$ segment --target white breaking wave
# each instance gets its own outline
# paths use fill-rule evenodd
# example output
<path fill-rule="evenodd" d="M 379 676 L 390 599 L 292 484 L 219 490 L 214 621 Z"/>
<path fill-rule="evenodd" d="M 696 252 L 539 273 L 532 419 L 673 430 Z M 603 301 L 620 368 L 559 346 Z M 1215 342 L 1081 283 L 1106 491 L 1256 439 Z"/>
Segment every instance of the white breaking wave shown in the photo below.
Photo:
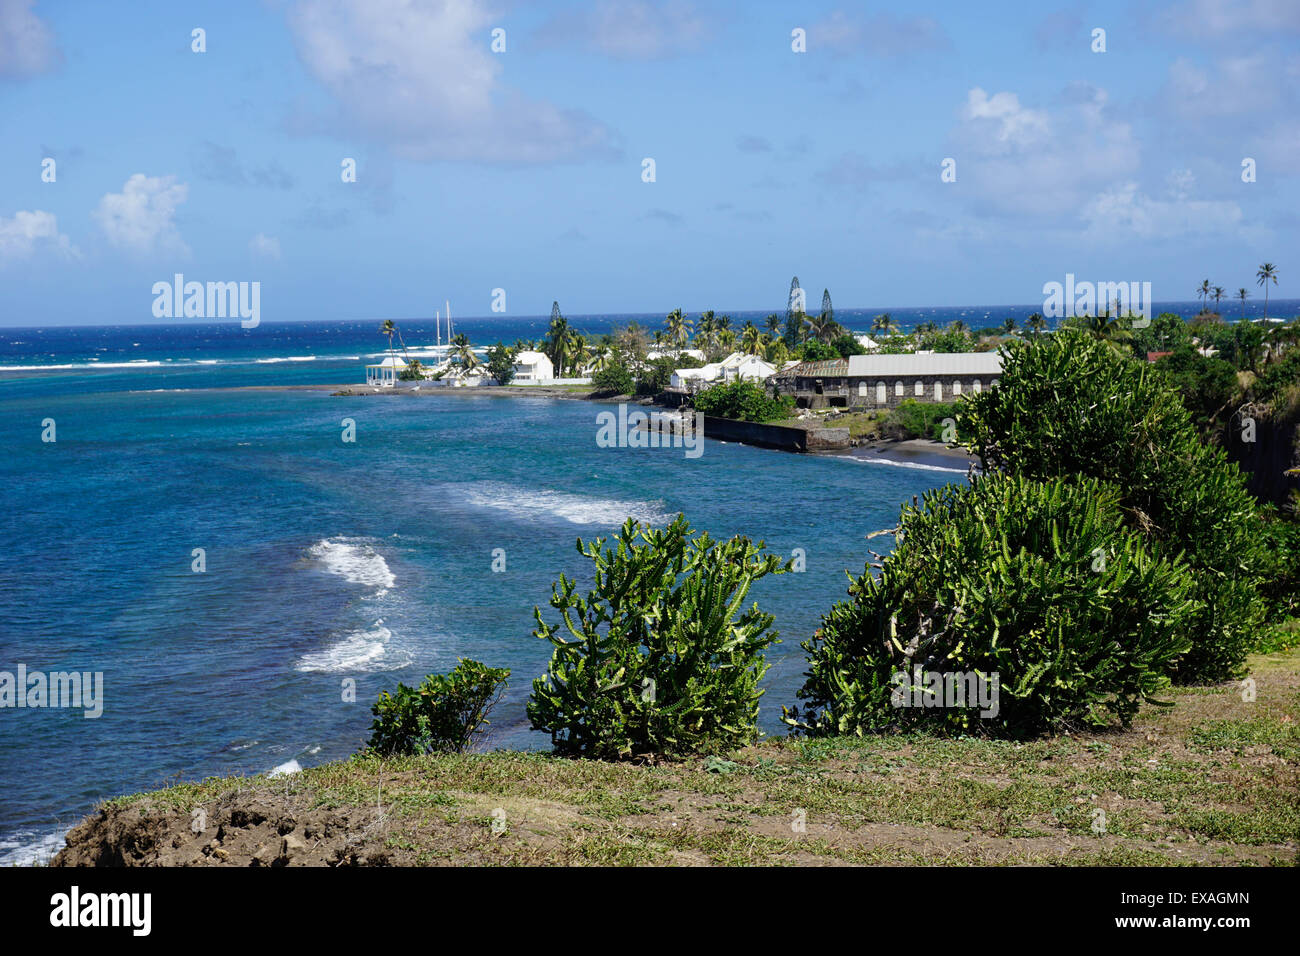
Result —
<path fill-rule="evenodd" d="M 312 355 L 306 356 L 298 356 L 280 357 L 264 358 L 254 360 L 258 364 L 270 364 L 288 362 L 300 362 L 313 361 L 317 360 L 317 356 Z"/>
<path fill-rule="evenodd" d="M 903 461 L 885 458 L 866 458 L 844 455 L 832 456 L 834 457 L 863 464 L 878 464 L 920 470 L 959 474 L 964 475 L 968 473 L 966 468 L 952 468 L 926 464 L 918 462 Z"/>
<path fill-rule="evenodd" d="M 595 498 L 547 490 L 529 490 L 499 483 L 475 484 L 465 491 L 465 498 L 468 504 L 500 511 L 517 518 L 534 519 L 541 515 L 546 515 L 576 524 L 616 527 L 622 525 L 629 517 L 653 525 L 667 524 L 673 517 L 660 509 L 663 503 Z"/>
<path fill-rule="evenodd" d="M 119 363 L 104 363 L 93 360 L 82 363 L 51 365 L 24 365 L 0 366 L 0 371 L 34 371 L 57 370 L 93 369 L 159 367 L 163 364 L 159 361 L 152 361 L 142 360 Z"/>
<path fill-rule="evenodd" d="M 0 867 L 33 866 L 46 864 L 65 846 L 67 834 L 70 828 L 62 828 L 51 832 L 39 833 L 29 830 L 22 831 L 9 838 L 0 840 Z"/>
<path fill-rule="evenodd" d="M 320 540 L 308 550 L 308 555 L 322 564 L 327 571 L 343 577 L 351 583 L 363 585 L 375 589 L 374 597 L 380 597 L 396 584 L 395 578 L 383 557 L 367 544 L 354 540 L 340 538 Z"/>
<path fill-rule="evenodd" d="M 392 636 L 392 632 L 379 621 L 372 628 L 352 632 L 336 643 L 318 652 L 304 655 L 295 666 L 299 672 L 347 673 L 388 671 L 401 669 L 410 663 L 410 657 L 403 652 L 394 652 L 387 646 Z"/>

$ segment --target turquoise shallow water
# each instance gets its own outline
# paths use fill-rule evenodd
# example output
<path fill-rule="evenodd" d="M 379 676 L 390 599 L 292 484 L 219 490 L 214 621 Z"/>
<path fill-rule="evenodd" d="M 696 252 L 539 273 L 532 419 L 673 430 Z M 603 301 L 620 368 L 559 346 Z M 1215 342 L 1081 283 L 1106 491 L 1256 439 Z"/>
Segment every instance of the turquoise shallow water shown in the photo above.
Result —
<path fill-rule="evenodd" d="M 370 704 L 379 691 L 470 657 L 514 669 L 509 695 L 495 716 L 493 744 L 519 748 L 547 746 L 546 738 L 527 729 L 523 701 L 548 657 L 547 644 L 531 636 L 533 605 L 545 603 L 557 574 L 587 575 L 574 540 L 612 532 L 628 516 L 663 523 L 679 512 L 714 535 L 748 534 L 784 554 L 804 548 L 808 570 L 762 581 L 752 596 L 775 614 L 783 642 L 772 650 L 761 726 L 775 734 L 781 705 L 793 701 L 803 667 L 802 640 L 865 561 L 867 532 L 892 524 L 901 502 L 962 473 L 775 452 L 708 440 L 698 460 L 673 449 L 597 448 L 597 405 L 580 401 L 474 396 L 333 398 L 321 391 L 158 390 L 156 371 L 132 370 L 0 380 L 0 480 L 7 492 L 0 520 L 0 669 L 103 671 L 104 713 L 92 721 L 77 710 L 0 710 L 0 860 L 71 823 L 101 798 L 210 774 L 263 772 L 293 760 L 304 766 L 350 754 L 366 739 Z M 357 376 L 352 363 L 320 372 L 325 381 Z M 340 440 L 345 416 L 356 421 L 356 443 Z M 41 442 L 42 420 L 56 422 L 57 442 Z M 343 679 L 356 680 L 357 703 L 342 701 Z M 505 549 L 506 572 L 492 572 L 493 550 Z M 196 548 L 205 549 L 206 573 L 191 570 Z"/>

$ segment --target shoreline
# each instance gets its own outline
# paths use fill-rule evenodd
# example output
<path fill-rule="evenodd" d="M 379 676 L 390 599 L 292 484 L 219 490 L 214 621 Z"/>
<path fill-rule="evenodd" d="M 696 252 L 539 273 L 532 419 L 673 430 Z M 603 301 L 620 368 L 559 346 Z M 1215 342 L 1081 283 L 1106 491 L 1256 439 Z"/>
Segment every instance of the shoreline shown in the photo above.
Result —
<path fill-rule="evenodd" d="M 534 397 L 584 401 L 603 404 L 633 404 L 645 407 L 659 407 L 650 399 L 631 396 L 600 396 L 582 388 L 547 386 L 479 386 L 459 388 L 440 386 L 421 388 L 414 384 L 379 388 L 353 384 L 282 384 L 222 387 L 203 391 L 323 392 L 332 397 L 353 398 L 392 395 L 423 397 L 450 395 L 472 396 L 479 395 L 498 398 Z M 933 467 L 945 470 L 964 470 L 977 460 L 962 447 L 951 447 L 933 439 L 913 438 L 909 439 L 881 439 L 869 443 L 841 449 L 818 450 L 794 453 Z M 765 447 L 754 443 L 750 447 Z"/>

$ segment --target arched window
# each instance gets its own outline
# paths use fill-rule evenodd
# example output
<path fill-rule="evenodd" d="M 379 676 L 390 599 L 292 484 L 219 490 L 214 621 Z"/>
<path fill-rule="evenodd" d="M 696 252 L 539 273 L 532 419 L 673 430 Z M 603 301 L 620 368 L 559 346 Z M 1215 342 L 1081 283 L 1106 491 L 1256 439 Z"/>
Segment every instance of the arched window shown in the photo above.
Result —
<path fill-rule="evenodd" d="M 887 385 L 882 381 L 877 383 L 876 390 L 876 396 L 877 404 L 884 405 L 887 403 Z"/>
<path fill-rule="evenodd" d="M 962 388 L 961 384 L 959 380 L 955 380 L 952 386 L 952 391 L 954 396 L 960 396 L 962 393 Z"/>
<path fill-rule="evenodd" d="M 868 396 L 868 385 L 864 380 L 858 383 L 858 397 L 866 399 Z"/>
<path fill-rule="evenodd" d="M 923 397 L 924 393 L 924 385 L 919 379 L 915 382 L 914 389 L 914 395 L 917 397 Z"/>
<path fill-rule="evenodd" d="M 937 402 L 941 402 L 943 398 L 943 387 L 941 381 L 936 380 L 934 384 L 934 400 Z"/>
<path fill-rule="evenodd" d="M 904 396 L 904 384 L 900 381 L 895 382 L 895 396 L 900 397 Z"/>
<path fill-rule="evenodd" d="M 975 379 L 972 384 L 972 388 L 973 392 L 977 393 L 981 393 L 981 382 L 979 379 Z"/>

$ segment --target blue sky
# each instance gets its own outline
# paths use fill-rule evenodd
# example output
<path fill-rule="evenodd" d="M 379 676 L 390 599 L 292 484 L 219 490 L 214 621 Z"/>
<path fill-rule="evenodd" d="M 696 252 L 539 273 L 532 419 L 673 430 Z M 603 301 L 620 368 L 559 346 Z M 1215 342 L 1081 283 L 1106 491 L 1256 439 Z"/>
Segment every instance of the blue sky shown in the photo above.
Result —
<path fill-rule="evenodd" d="M 827 286 L 839 308 L 1034 303 L 1048 280 L 1152 281 L 1156 301 L 1191 299 L 1201 278 L 1256 294 L 1254 268 L 1269 259 L 1282 270 L 1272 298 L 1296 295 L 1287 255 L 1300 225 L 1300 5 L 1291 0 L 1106 3 L 800 3 L 610 0 L 585 3 L 474 3 L 457 0 L 235 0 L 188 3 L 0 0 L 0 325 L 127 324 L 152 321 L 152 284 L 180 272 L 197 281 L 261 281 L 264 321 L 427 316 L 447 298 L 458 316 L 488 315 L 493 288 L 506 290 L 506 315 L 540 315 L 558 298 L 567 313 L 780 309 L 794 273 L 816 301 Z M 1256 182 L 1242 183 L 1242 158 L 1256 160 Z M 357 182 L 341 181 L 343 159 L 356 159 Z M 193 28 L 206 31 L 206 53 L 191 52 Z M 941 162 L 956 160 L 956 182 L 941 182 Z M 493 28 L 505 29 L 505 53 L 491 52 Z M 1092 52 L 1094 28 L 1105 28 L 1106 53 Z M 805 30 L 807 52 L 792 51 L 793 29 Z M 41 181 L 44 158 L 55 159 L 55 182 Z M 656 181 L 642 181 L 644 158 L 654 158 Z"/>

